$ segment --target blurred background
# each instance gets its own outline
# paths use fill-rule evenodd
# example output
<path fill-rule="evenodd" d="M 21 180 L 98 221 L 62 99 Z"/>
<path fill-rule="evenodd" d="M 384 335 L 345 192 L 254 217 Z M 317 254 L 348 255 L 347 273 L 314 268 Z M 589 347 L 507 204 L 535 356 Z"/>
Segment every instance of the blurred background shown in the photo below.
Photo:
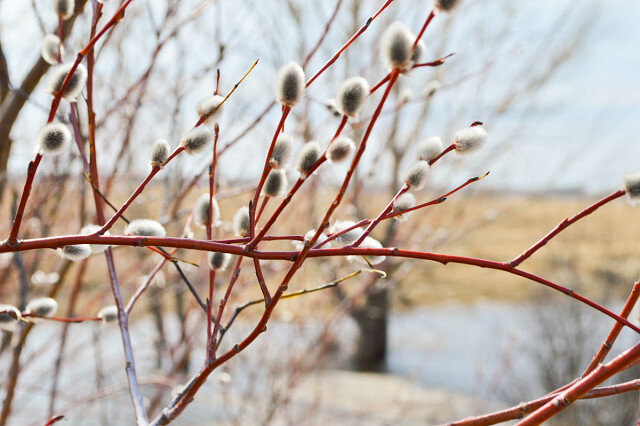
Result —
<path fill-rule="evenodd" d="M 465 0 L 450 14 L 438 14 L 425 33 L 425 62 L 453 53 L 442 66 L 418 68 L 400 78 L 376 125 L 361 166 L 335 219 L 352 220 L 375 217 L 401 186 L 400 173 L 415 161 L 418 142 L 436 134 L 448 145 L 456 131 L 477 120 L 484 122 L 490 138 L 483 150 L 470 156 L 448 156 L 436 165 L 418 202 L 435 199 L 474 176 L 491 173 L 440 204 L 413 214 L 406 222 L 387 221 L 373 233 L 384 245 L 506 261 L 518 255 L 561 221 L 620 188 L 623 174 L 637 171 L 640 146 L 634 141 L 640 108 L 640 81 L 637 77 L 640 3 L 634 0 L 513 2 L 505 0 Z M 502 408 L 535 398 L 581 375 L 614 323 L 582 305 L 526 280 L 495 271 L 390 258 L 378 266 L 388 277 L 363 272 L 329 289 L 281 302 L 265 336 L 214 374 L 176 424 L 437 424 Z M 280 113 L 273 99 L 277 68 L 292 60 L 302 63 L 309 78 L 384 2 L 375 0 L 204 0 L 135 0 L 120 23 L 96 45 L 95 100 L 97 146 L 103 193 L 119 207 L 146 174 L 151 142 L 162 137 L 175 146 L 197 120 L 196 104 L 214 91 L 219 68 L 221 94 L 227 94 L 257 58 L 259 63 L 226 102 L 220 125 L 220 158 L 216 176 L 223 221 L 214 238 L 230 238 L 232 214 L 250 198 Z M 52 414 L 64 414 L 70 424 L 129 424 L 132 418 L 118 325 L 97 323 L 63 325 L 45 322 L 3 331 L 0 358 L 3 401 L 10 389 L 14 396 L 6 424 L 42 424 Z M 56 32 L 57 20 L 49 1 L 0 1 L 0 234 L 7 235 L 38 133 L 47 116 L 51 97 L 45 91 L 49 68 L 39 55 L 44 34 Z M 638 213 L 620 198 L 573 226 L 524 263 L 521 268 L 573 289 L 618 312 L 640 271 L 635 251 L 640 233 Z M 150 413 L 157 413 L 202 364 L 205 321 L 174 268 L 167 264 L 132 313 L 131 323 L 138 373 Z M 97 255 L 78 265 L 63 261 L 51 250 L 0 255 L 0 302 L 20 306 L 36 296 L 51 295 L 59 302 L 58 316 L 90 316 L 113 302 L 103 257 Z M 378 45 L 382 32 L 397 19 L 417 33 L 430 9 L 431 1 L 396 0 L 311 88 L 287 121 L 286 132 L 294 136 L 296 150 L 312 139 L 327 144 L 339 121 L 327 106 L 343 79 L 360 74 L 373 85 L 386 74 Z M 85 224 L 95 222 L 93 200 L 75 147 L 40 166 L 21 236 L 27 238 L 75 233 Z M 171 234 L 205 238 L 204 230 L 187 224 L 195 199 L 207 189 L 208 156 L 180 156 L 159 174 L 124 216 L 158 219 Z M 272 233 L 302 235 L 316 226 L 346 173 L 346 165 L 329 165 L 312 177 Z M 633 393 L 576 404 L 551 423 L 572 425 L 636 424 L 637 394 Z M 114 253 L 126 300 L 162 258 L 142 248 L 120 247 Z M 291 290 L 311 289 L 357 272 L 361 267 L 342 258 L 308 261 L 291 284 Z M 76 0 L 77 17 L 64 44 L 67 62 L 87 43 L 93 1 Z M 175 256 L 202 266 L 181 265 L 202 295 L 208 286 L 205 254 L 180 250 Z M 256 305 L 241 312 L 222 345 L 228 349 L 251 330 L 262 310 Z M 245 267 L 229 310 L 259 296 L 252 269 Z M 379 98 L 376 92 L 344 132 L 358 142 Z M 275 261 L 263 263 L 267 284 L 275 288 L 289 264 Z M 625 331 L 611 353 L 616 354 L 638 339 Z M 86 135 L 86 101 L 78 100 L 80 129 Z M 110 17 L 119 2 L 105 2 L 104 17 Z M 275 249 L 291 250 L 290 243 L 267 243 Z M 68 104 L 62 104 L 59 120 L 68 120 Z M 217 277 L 223 292 L 230 271 Z M 614 382 L 638 377 L 631 369 Z M 111 232 L 121 234 L 125 224 L 121 221 Z"/>

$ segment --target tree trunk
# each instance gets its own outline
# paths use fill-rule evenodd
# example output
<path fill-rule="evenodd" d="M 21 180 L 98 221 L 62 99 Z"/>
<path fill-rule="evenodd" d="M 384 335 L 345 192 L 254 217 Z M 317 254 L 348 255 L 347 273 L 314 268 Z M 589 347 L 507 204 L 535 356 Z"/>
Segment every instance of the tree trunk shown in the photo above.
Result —
<path fill-rule="evenodd" d="M 380 371 L 385 369 L 387 349 L 388 317 L 389 309 L 389 291 L 386 289 L 374 289 L 371 293 L 367 295 L 366 302 L 363 307 L 354 312 L 354 317 L 358 325 L 360 333 L 359 339 L 354 359 L 355 369 L 362 371 Z"/>

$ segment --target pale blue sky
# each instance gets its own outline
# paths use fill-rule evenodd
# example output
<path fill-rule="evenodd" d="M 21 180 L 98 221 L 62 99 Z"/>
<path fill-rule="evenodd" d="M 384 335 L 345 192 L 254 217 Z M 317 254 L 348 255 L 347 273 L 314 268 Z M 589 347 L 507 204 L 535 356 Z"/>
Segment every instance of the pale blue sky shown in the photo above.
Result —
<path fill-rule="evenodd" d="M 491 69 L 481 90 L 477 88 L 478 80 L 473 78 L 451 90 L 443 90 L 436 99 L 429 129 L 447 139 L 456 127 L 463 127 L 471 119 L 482 119 L 483 113 L 511 88 L 521 62 L 536 52 L 551 28 L 554 36 L 549 39 L 549 50 L 567 47 L 568 35 L 580 20 L 574 17 L 595 15 L 594 21 L 574 56 L 531 101 L 533 106 L 524 118 L 521 114 L 527 102 L 516 104 L 513 111 L 494 125 L 487 123 L 490 132 L 489 149 L 501 151 L 501 155 L 457 161 L 464 175 L 489 169 L 493 175 L 484 183 L 488 187 L 539 191 L 580 188 L 595 194 L 617 188 L 623 173 L 640 170 L 640 144 L 637 139 L 640 110 L 640 25 L 640 0 L 584 0 L 580 2 L 551 0 L 513 2 L 505 0 L 467 0 L 452 21 L 459 27 L 447 44 L 457 55 L 443 67 L 445 85 L 465 72 L 480 69 L 484 61 L 494 60 L 499 64 Z M 258 56 L 261 60 L 259 67 L 238 92 L 239 98 L 230 103 L 227 117 L 235 122 L 249 121 L 269 100 L 277 64 L 297 58 L 296 30 L 283 22 L 282 14 L 264 2 L 220 0 L 218 9 L 223 16 L 223 33 L 228 34 L 230 57 L 223 65 L 223 71 L 229 80 L 238 75 Z M 41 37 L 26 1 L 6 0 L 0 2 L 0 36 L 9 60 L 13 78 L 16 82 L 37 56 Z M 10 166 L 12 172 L 21 173 L 32 154 L 32 138 L 44 113 L 35 106 L 24 111 L 34 122 L 24 117 L 12 136 L 23 143 L 16 146 Z M 213 9 L 203 15 L 199 23 L 205 31 L 186 29 L 184 36 L 193 38 L 193 51 L 189 53 L 190 64 L 210 62 L 212 30 L 206 26 L 216 18 Z M 305 38 L 314 41 L 333 5 L 326 1 L 321 8 L 305 15 Z M 208 76 L 201 84 L 186 88 L 183 129 L 193 121 L 193 105 L 205 90 L 210 90 L 212 78 Z M 397 0 L 390 11 L 413 27 L 423 19 L 416 11 L 416 2 Z M 315 70 L 345 37 L 346 30 L 336 28 L 308 69 Z M 266 139 L 273 130 L 274 116 L 267 119 L 251 138 L 229 156 L 244 157 L 252 141 Z M 146 53 L 138 53 L 152 44 L 146 36 L 128 43 L 136 60 L 128 65 L 132 74 L 145 63 Z M 232 161 L 221 169 L 229 179 L 251 179 L 252 164 L 263 161 L 257 157 L 240 169 Z M 320 99 L 327 90 L 334 90 L 340 66 L 311 89 L 309 95 Z M 494 49 L 483 41 L 504 25 L 506 19 L 511 20 L 507 43 Z M 139 138 L 171 137 L 162 131 L 165 122 L 151 126 L 143 122 L 136 131 Z M 170 73 L 180 74 L 175 50 L 169 47 L 161 59 Z M 428 51 L 444 20 L 438 17 L 426 35 Z M 85 26 L 80 27 L 67 49 L 77 51 L 84 39 Z M 412 75 L 407 84 L 419 87 L 432 79 L 428 74 Z M 32 97 L 35 104 L 48 105 L 49 97 L 40 91 Z M 375 40 L 377 28 L 366 33 L 358 49 Z M 569 4 L 575 9 L 572 19 L 556 21 Z M 382 2 L 369 0 L 363 3 L 363 16 Z M 269 31 L 282 31 L 275 45 L 263 36 Z M 319 3 L 311 0 L 301 0 L 294 3 L 310 9 Z M 148 27 L 127 22 L 136 31 L 148 36 Z M 336 25 L 350 22 L 347 8 L 343 10 Z M 156 93 L 149 102 L 162 106 L 162 97 Z M 53 28 L 54 18 L 45 14 L 45 26 Z M 110 98 L 109 88 L 98 94 L 98 100 Z M 106 56 L 100 66 L 107 69 L 114 66 Z M 145 0 L 151 11 L 160 2 Z M 548 60 L 543 49 L 535 62 Z M 132 8 L 143 8 L 144 0 L 132 3 Z M 149 112 L 148 120 L 158 119 L 156 112 Z M 49 6 L 45 0 L 38 5 L 43 11 Z M 516 10 L 511 14 L 504 13 L 507 6 Z M 368 78 L 372 80 L 378 75 L 376 68 Z M 427 8 L 429 1 L 417 2 Z M 229 130 L 228 137 L 238 132 Z M 231 126 L 223 122 L 223 130 Z"/>

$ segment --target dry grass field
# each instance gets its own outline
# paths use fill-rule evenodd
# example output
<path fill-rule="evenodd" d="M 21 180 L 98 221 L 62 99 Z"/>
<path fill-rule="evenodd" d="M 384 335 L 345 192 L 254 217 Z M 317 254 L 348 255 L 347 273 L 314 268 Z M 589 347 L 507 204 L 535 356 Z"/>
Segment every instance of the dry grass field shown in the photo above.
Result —
<path fill-rule="evenodd" d="M 396 246 L 497 260 L 509 260 L 530 246 L 562 220 L 575 214 L 598 199 L 585 197 L 537 197 L 518 195 L 490 195 L 470 192 L 454 195 L 443 204 L 434 206 L 400 224 Z M 623 297 L 637 278 L 638 269 L 633 250 L 640 239 L 640 222 L 636 220 L 640 212 L 621 199 L 607 205 L 563 232 L 544 249 L 522 264 L 521 268 L 582 292 L 592 298 Z M 462 265 L 441 265 L 433 262 L 403 261 L 394 272 L 400 288 L 394 294 L 396 307 L 400 309 L 427 304 L 465 304 L 488 299 L 509 302 L 519 302 L 535 297 L 546 297 L 554 292 L 517 277 L 492 270 L 482 270 Z M 146 250 L 121 247 L 116 250 L 127 291 L 133 291 L 140 277 L 151 269 L 159 257 Z M 305 233 L 311 209 L 303 202 L 291 206 L 284 216 L 283 225 L 276 228 L 275 233 Z M 149 212 L 159 212 L 162 201 L 160 186 L 156 185 L 133 204 L 127 216 L 131 218 L 146 217 Z M 316 261 L 305 266 L 304 273 L 292 283 L 292 289 L 313 287 L 331 279 Z M 76 205 L 63 202 L 66 229 L 60 229 L 60 221 L 49 231 L 51 235 L 77 232 L 80 221 Z M 223 224 L 219 229 L 220 235 L 229 236 L 231 216 L 246 196 L 236 196 L 220 201 Z M 90 268 L 96 268 L 90 275 L 91 287 L 104 285 L 103 300 L 110 300 L 102 262 L 90 262 Z M 387 201 L 381 195 L 378 202 L 359 207 L 362 215 L 375 216 Z M 337 276 L 345 275 L 357 267 L 341 260 L 335 269 Z M 204 263 L 204 255 L 179 252 L 175 256 L 199 263 Z M 347 205 L 339 210 L 338 218 L 356 219 L 353 206 Z M 44 264 L 53 270 L 60 260 L 55 254 L 46 252 Z M 204 268 L 189 268 L 197 284 L 199 275 L 205 281 Z M 195 197 L 193 193 L 183 202 L 184 218 L 188 215 L 191 203 Z M 265 243 L 265 247 L 290 250 L 291 244 L 281 243 Z M 183 223 L 168 225 L 169 234 L 180 235 Z M 312 304 L 331 302 L 331 298 L 318 295 L 310 298 Z M 36 207 L 40 213 L 57 200 L 49 199 Z M 265 265 L 276 273 L 285 266 L 272 262 Z M 111 196 L 115 204 L 121 203 L 126 197 L 124 193 Z M 36 237 L 38 227 L 25 228 L 28 237 Z M 3 202 L 2 216 L 8 217 L 9 202 Z M 17 288 L 13 285 L 3 287 L 3 296 Z M 301 309 L 306 309 L 307 303 L 290 303 Z M 121 223 L 114 228 L 114 233 L 119 233 L 125 224 Z M 103 301 L 93 300 L 89 304 L 98 308 Z M 250 297 L 257 293 L 253 286 L 249 286 Z M 343 284 L 347 290 L 355 284 L 350 281 Z M 203 230 L 191 227 L 197 237 Z M 265 215 L 269 214 L 275 203 L 265 209 Z M 63 200 L 74 191 L 67 188 Z M 27 264 L 33 253 L 25 253 Z M 315 199 L 300 194 L 303 200 Z M 431 197 L 425 193 L 424 199 Z"/>
<path fill-rule="evenodd" d="M 638 262 L 635 250 L 640 240 L 640 210 L 634 209 L 623 200 L 619 200 L 604 207 L 564 231 L 545 247 L 520 266 L 524 270 L 541 275 L 561 284 L 571 287 L 597 299 L 609 297 L 625 297 L 638 276 Z M 463 236 L 438 249 L 452 254 L 498 260 L 512 259 L 538 240 L 565 218 L 577 213 L 598 199 L 581 197 L 545 198 L 514 196 L 476 196 L 472 199 L 456 198 L 447 201 L 448 205 L 435 215 L 444 226 L 454 230 L 457 217 L 478 216 L 485 219 Z M 550 289 L 540 289 L 539 285 L 498 271 L 480 270 L 462 265 L 442 265 L 431 263 L 419 263 L 402 286 L 401 300 L 423 303 L 464 303 L 486 298 L 494 300 L 517 301 L 553 293 Z"/>

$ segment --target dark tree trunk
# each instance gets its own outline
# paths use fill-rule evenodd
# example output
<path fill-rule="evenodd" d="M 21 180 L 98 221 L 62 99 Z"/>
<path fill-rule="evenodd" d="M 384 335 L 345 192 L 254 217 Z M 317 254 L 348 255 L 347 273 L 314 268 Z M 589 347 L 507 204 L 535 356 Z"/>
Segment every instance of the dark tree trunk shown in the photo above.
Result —
<path fill-rule="evenodd" d="M 389 293 L 387 289 L 372 289 L 371 293 L 367 295 L 366 302 L 363 307 L 354 312 L 354 316 L 359 328 L 360 334 L 354 359 L 354 367 L 360 371 L 379 371 L 384 370 L 386 362 L 389 303 Z"/>

